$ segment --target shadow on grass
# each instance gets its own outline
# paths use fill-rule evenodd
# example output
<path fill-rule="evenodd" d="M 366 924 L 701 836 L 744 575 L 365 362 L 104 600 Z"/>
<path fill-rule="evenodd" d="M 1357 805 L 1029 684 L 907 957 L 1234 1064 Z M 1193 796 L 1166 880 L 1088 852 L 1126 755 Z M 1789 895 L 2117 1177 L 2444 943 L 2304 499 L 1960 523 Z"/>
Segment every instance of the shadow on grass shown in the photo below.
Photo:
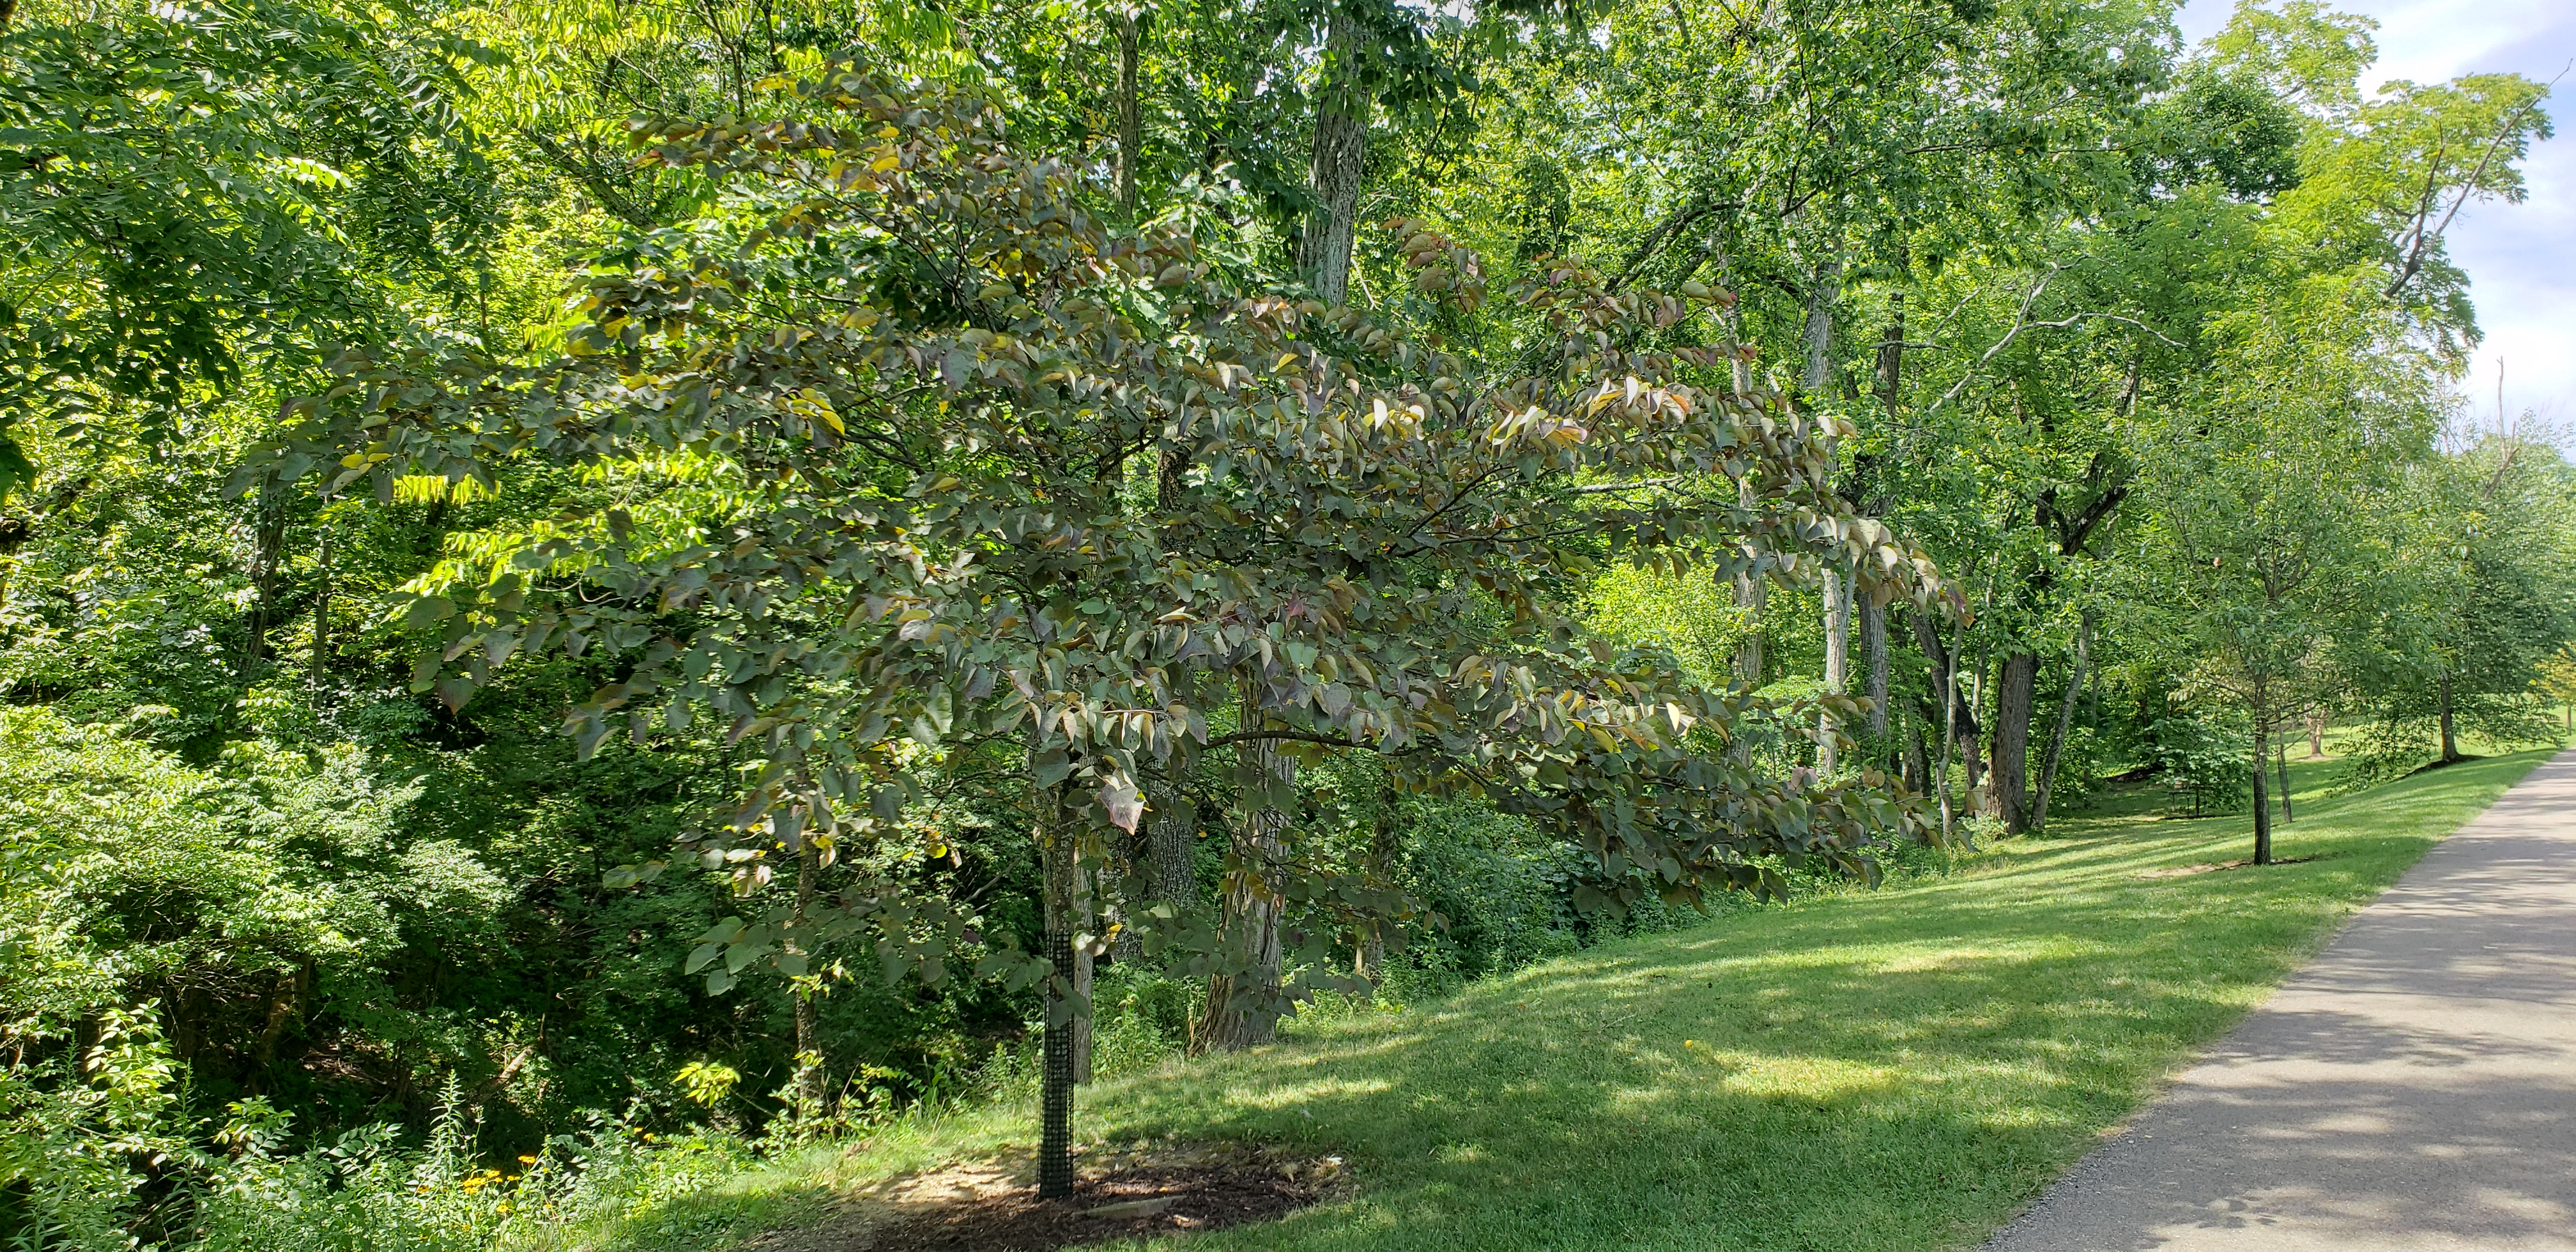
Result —
<path fill-rule="evenodd" d="M 2245 817 L 2141 825 L 2066 823 L 2056 838 L 2007 844 L 1944 880 L 1738 915 L 1700 928 L 1616 944 L 1480 984 L 1438 1005 L 1316 1028 L 1310 1039 L 1090 1091 L 1081 1119 L 1111 1139 L 1233 1139 L 1348 1157 L 1359 1193 L 1270 1224 L 1191 1238 L 1191 1248 L 1371 1249 L 1552 1248 L 1932 1249 L 1975 1243 L 2084 1150 L 2194 1048 L 2216 1038 L 2305 957 L 2337 922 L 2540 758 L 2525 753 L 2404 780 L 2362 795 L 2311 804 L 2280 837 L 2282 854 L 2327 858 L 2255 872 L 2141 880 L 2139 871 L 2207 860 L 2244 838 Z M 1032 1128 L 995 1119 L 949 1138 L 959 1153 Z M 769 1200 L 806 1187 L 785 1171 Z"/>

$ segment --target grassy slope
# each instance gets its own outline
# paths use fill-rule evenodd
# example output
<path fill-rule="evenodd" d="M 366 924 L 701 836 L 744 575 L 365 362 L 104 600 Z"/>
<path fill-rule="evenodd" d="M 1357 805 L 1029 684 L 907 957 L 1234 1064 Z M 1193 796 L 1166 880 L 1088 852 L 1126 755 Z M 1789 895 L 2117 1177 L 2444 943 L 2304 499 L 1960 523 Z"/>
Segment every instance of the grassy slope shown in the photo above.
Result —
<path fill-rule="evenodd" d="M 2526 753 L 2442 769 L 2347 798 L 2324 797 L 2325 766 L 2298 767 L 2299 820 L 2278 834 L 2279 854 L 2308 864 L 2149 880 L 2140 871 L 2247 855 L 2244 817 L 2166 822 L 2134 816 L 2063 822 L 2058 837 L 2007 844 L 1945 880 L 1746 913 L 1693 930 L 1598 948 L 1473 988 L 1435 1006 L 1317 1026 L 1291 1044 L 1100 1087 L 1088 1094 L 1078 1123 L 1095 1139 L 1247 1139 L 1349 1158 L 1356 1193 L 1274 1224 L 1190 1239 L 1190 1248 L 1406 1249 L 1449 1248 L 1933 1249 L 1974 1244 L 2129 1111 L 2190 1051 L 2225 1031 L 2355 908 L 2547 754 Z M 610 1247 L 699 1246 L 715 1230 L 812 1219 L 824 1195 L 927 1163 L 980 1156 L 1033 1137 L 1028 1110 L 1015 1108 L 888 1136 L 863 1155 L 807 1158 L 665 1215 L 671 1236 L 635 1231 Z"/>

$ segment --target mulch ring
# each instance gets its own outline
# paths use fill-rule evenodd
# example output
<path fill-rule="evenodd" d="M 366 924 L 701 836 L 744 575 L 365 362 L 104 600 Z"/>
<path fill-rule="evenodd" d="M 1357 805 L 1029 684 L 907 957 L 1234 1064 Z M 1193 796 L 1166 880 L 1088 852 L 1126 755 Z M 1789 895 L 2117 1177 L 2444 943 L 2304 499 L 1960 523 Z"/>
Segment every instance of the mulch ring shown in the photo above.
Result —
<path fill-rule="evenodd" d="M 884 1252 L 1038 1252 L 1181 1231 L 1217 1229 L 1276 1218 L 1320 1199 L 1343 1181 L 1341 1158 L 1291 1159 L 1247 1147 L 1109 1155 L 1084 1162 L 1072 1197 L 1039 1200 L 1025 1160 L 953 1166 L 903 1181 L 889 1196 L 895 1215 L 874 1227 L 861 1245 Z"/>
<path fill-rule="evenodd" d="M 2147 879 L 2170 878 L 2251 867 L 2256 864 L 2250 859 L 2240 859 L 2221 863 L 2205 863 L 2140 872 L 2137 877 Z M 2314 857 L 2278 858 L 2270 862 L 2270 866 L 2284 866 L 2304 863 L 2318 859 Z"/>

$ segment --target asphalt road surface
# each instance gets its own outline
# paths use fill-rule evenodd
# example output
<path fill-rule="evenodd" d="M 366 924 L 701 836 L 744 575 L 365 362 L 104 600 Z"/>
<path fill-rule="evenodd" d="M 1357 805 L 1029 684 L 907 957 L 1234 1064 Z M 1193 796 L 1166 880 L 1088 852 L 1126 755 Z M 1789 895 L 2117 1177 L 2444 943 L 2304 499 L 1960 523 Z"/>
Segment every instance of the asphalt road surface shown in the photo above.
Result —
<path fill-rule="evenodd" d="M 1989 1252 L 2304 1252 L 2308 1250 L 2576 1252 L 2576 750 L 2539 766 L 2483 815 L 2435 848 L 2386 894 L 2360 912 L 2313 963 L 1985 1246 Z"/>

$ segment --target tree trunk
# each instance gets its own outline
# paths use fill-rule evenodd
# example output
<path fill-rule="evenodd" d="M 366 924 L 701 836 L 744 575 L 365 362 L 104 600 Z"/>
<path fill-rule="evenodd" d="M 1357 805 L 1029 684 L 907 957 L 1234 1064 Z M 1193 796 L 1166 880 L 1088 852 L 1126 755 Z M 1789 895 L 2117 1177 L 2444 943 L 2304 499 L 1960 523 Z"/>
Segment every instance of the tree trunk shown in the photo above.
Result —
<path fill-rule="evenodd" d="M 1041 994 L 1045 1013 L 1042 1046 L 1042 1134 L 1037 1166 L 1040 1197 L 1055 1198 L 1072 1194 L 1074 1177 L 1070 1143 L 1070 1110 L 1076 1078 L 1076 1023 L 1088 1018 L 1089 1006 L 1077 989 L 1075 977 L 1075 911 L 1079 893 L 1074 833 L 1063 817 L 1061 796 L 1055 787 L 1040 786 L 1035 796 L 1041 859 L 1045 953 L 1051 966 Z"/>
<path fill-rule="evenodd" d="M 1877 389 L 1887 414 L 1892 431 L 1895 427 L 1899 412 L 1902 361 L 1905 343 L 1906 292 L 1900 287 L 1889 293 L 1889 322 L 1879 347 L 1877 361 Z"/>
<path fill-rule="evenodd" d="M 1947 844 L 1952 834 L 1954 814 L 1948 785 L 1951 760 L 1958 740 L 1960 709 L 1957 696 L 1955 670 L 1946 664 L 1940 664 L 1937 677 L 1944 703 L 1944 729 L 1940 758 L 1935 776 L 1943 843 Z M 1937 634 L 1927 622 L 1917 618 L 1918 637 L 1926 641 L 1928 651 L 1942 652 Z"/>
<path fill-rule="evenodd" d="M 267 1088 L 267 1071 L 275 1060 L 278 1047 L 288 1027 L 301 1013 L 303 1004 L 309 993 L 314 971 L 310 964 L 304 964 L 281 975 L 275 989 L 267 1000 L 265 1019 L 252 1051 L 250 1082 L 257 1088 Z"/>
<path fill-rule="evenodd" d="M 2276 746 L 2275 752 L 2281 798 L 2283 823 L 2287 824 L 2295 821 L 2292 805 L 2292 790 L 2286 764 L 2286 751 L 2287 739 L 2286 735 Z"/>
<path fill-rule="evenodd" d="M 1092 870 L 1076 858 L 1072 869 L 1073 877 L 1071 923 L 1076 939 L 1072 952 L 1072 988 L 1075 1002 L 1085 1007 L 1070 1023 L 1073 1079 L 1076 1084 L 1089 1084 L 1093 1078 L 1093 1017 L 1089 1011 L 1095 975 L 1096 942 L 1088 938 L 1097 932 L 1091 892 Z"/>
<path fill-rule="evenodd" d="M 1383 881 L 1393 881 L 1398 842 L 1394 828 L 1394 789 L 1382 781 L 1379 799 L 1379 816 L 1372 826 L 1369 854 L 1372 871 Z M 1385 952 L 1384 921 L 1380 920 L 1365 929 L 1357 948 L 1354 972 L 1356 976 L 1373 984 L 1383 977 Z"/>
<path fill-rule="evenodd" d="M 791 992 L 796 1056 L 795 1080 L 798 1097 L 807 1113 L 819 1113 L 826 1095 L 825 1077 L 820 1049 L 818 1010 L 813 992 L 801 985 Z M 797 950 L 811 962 L 816 954 L 803 951 L 804 936 L 811 928 L 819 867 L 818 849 L 810 837 L 801 841 L 797 854 L 796 913 Z"/>
<path fill-rule="evenodd" d="M 1179 748 L 1150 776 L 1157 792 L 1149 797 L 1146 851 L 1154 903 L 1167 909 L 1175 921 L 1198 903 L 1194 847 L 1199 817 L 1182 784 L 1195 767 L 1195 758 Z M 1166 554 L 1174 550 L 1182 515 L 1186 509 L 1187 473 L 1191 458 L 1186 446 L 1166 439 L 1157 450 L 1156 502 Z M 1173 694 L 1184 703 L 1195 704 L 1201 689 L 1186 674 Z"/>
<path fill-rule="evenodd" d="M 326 524 L 320 539 L 311 657 L 308 669 L 308 688 L 317 689 L 327 674 L 330 643 L 330 617 L 332 588 L 333 534 Z"/>
<path fill-rule="evenodd" d="M 1764 683 L 1763 619 L 1767 606 L 1767 581 L 1759 572 L 1736 575 L 1734 589 L 1735 604 L 1744 612 L 1746 629 L 1737 646 L 1735 661 L 1737 675 L 1749 690 L 1758 690 Z M 1754 493 L 1751 483 L 1739 481 L 1739 503 L 1749 509 L 1754 506 Z"/>
<path fill-rule="evenodd" d="M 256 680 L 259 663 L 268 656 L 267 633 L 275 623 L 277 590 L 287 518 L 283 489 L 272 483 L 263 486 L 255 497 L 253 528 L 253 550 L 249 575 L 253 599 L 244 621 L 246 639 L 238 679 L 246 686 Z"/>
<path fill-rule="evenodd" d="M 1751 364 L 1741 351 L 1730 356 L 1730 382 L 1733 393 L 1739 397 L 1748 394 L 1752 388 Z M 1740 347 L 1744 342 L 1744 338 L 1740 304 L 1729 304 L 1725 316 L 1729 343 Z"/>
<path fill-rule="evenodd" d="M 1970 794 L 1976 792 L 1985 779 L 1986 745 L 1985 737 L 1973 715 L 1964 729 L 1966 737 L 1962 741 L 1966 785 Z M 1985 691 L 1992 664 L 1992 647 L 1990 643 L 1983 646 L 1971 679 L 1967 705 L 1972 712 L 1983 712 Z"/>
<path fill-rule="evenodd" d="M 1321 220 L 1309 220 L 1300 246 L 1299 269 L 1309 275 L 1318 296 L 1329 305 L 1345 302 L 1365 156 L 1368 98 L 1359 85 L 1354 60 L 1360 55 L 1358 34 L 1338 7 L 1330 24 L 1325 82 L 1315 127 L 1309 186 L 1322 211 Z"/>
<path fill-rule="evenodd" d="M 2089 636 L 2091 632 L 2091 615 L 2086 613 L 2077 637 L 2074 664 L 2042 766 L 2031 817 L 2031 827 L 2034 832 L 2043 832 L 2063 750 L 2070 733 L 2079 702 L 2091 676 L 2089 666 Z"/>
<path fill-rule="evenodd" d="M 1834 317 L 1833 302 L 1839 296 L 1841 266 L 1838 258 L 1820 263 L 1812 276 L 1806 299 L 1803 334 L 1804 358 L 1801 401 L 1810 407 L 1823 395 L 1831 376 Z"/>
<path fill-rule="evenodd" d="M 1869 734 L 1874 742 L 1884 741 L 1887 733 L 1890 674 L 1886 634 L 1886 609 L 1873 600 L 1863 600 L 1860 605 L 1863 638 L 1868 674 L 1868 693 L 1871 703 Z"/>
<path fill-rule="evenodd" d="M 2438 703 L 2438 716 L 2441 762 L 2448 763 L 2462 759 L 2456 745 L 2453 693 L 2451 678 L 2446 668 L 2439 678 L 2437 689 Z"/>
<path fill-rule="evenodd" d="M 2326 715 L 2320 711 L 2311 713 L 2306 720 L 2306 726 L 2309 742 L 2309 759 L 2322 759 L 2324 755 L 2322 748 L 2322 736 L 2326 721 Z"/>
<path fill-rule="evenodd" d="M 1294 801 L 1295 765 L 1271 740 L 1251 740 L 1238 745 L 1243 799 L 1233 849 L 1237 863 L 1228 877 L 1222 933 L 1231 970 L 1212 976 L 1196 1044 L 1202 1049 L 1239 1049 L 1273 1041 L 1281 1003 L 1280 897 L 1271 882 L 1288 818 L 1284 807 Z M 1243 694 L 1244 728 L 1258 728 L 1263 722 L 1252 683 L 1246 683 Z"/>
<path fill-rule="evenodd" d="M 1824 688 L 1828 695 L 1845 695 L 1848 685 L 1850 572 L 1837 568 L 1827 568 L 1823 582 L 1825 644 L 1824 667 Z M 1820 715 L 1817 770 L 1820 779 L 1833 773 L 1838 765 L 1839 718 L 1829 709 Z"/>
<path fill-rule="evenodd" d="M 1977 782 L 1973 747 L 1980 735 L 1973 704 L 1963 697 L 1955 668 L 1956 650 L 1945 646 L 1929 616 L 1915 613 L 1912 618 L 1916 641 L 1931 668 L 1934 690 L 1944 700 L 1940 721 L 1943 730 L 1940 763 L 1934 775 L 1942 806 L 1943 836 L 1948 837 L 1953 814 L 1948 787 L 1954 748 L 1964 747 L 1968 755 L 1967 787 L 1972 792 Z"/>
<path fill-rule="evenodd" d="M 2255 831 L 2254 863 L 2258 865 L 2272 864 L 2272 830 L 2266 784 L 2265 760 L 2268 734 L 2263 727 L 2262 711 L 2256 710 L 2252 759 L 2253 807 Z"/>
<path fill-rule="evenodd" d="M 1767 587 L 1760 575 L 1737 575 L 1734 589 L 1736 606 L 1744 610 L 1748 628 L 1738 643 L 1735 658 L 1736 675 L 1751 689 L 1758 689 L 1764 684 L 1764 654 L 1761 627 L 1762 618 L 1767 605 Z"/>
<path fill-rule="evenodd" d="M 1885 607 L 1874 600 L 1862 606 L 1864 644 L 1866 648 L 1871 702 L 1870 731 L 1873 740 L 1883 740 L 1886 734 L 1889 693 L 1889 668 Z M 1880 344 L 1876 366 L 1878 390 L 1888 418 L 1891 433 L 1898 420 L 1905 332 L 1906 293 L 1901 286 L 1889 293 L 1889 323 Z"/>
<path fill-rule="evenodd" d="M 1118 89 L 1119 160 L 1117 173 L 1118 193 L 1121 206 L 1132 213 L 1136 205 L 1136 175 L 1141 143 L 1141 116 L 1138 85 L 1138 33 L 1135 15 L 1122 12 L 1118 18 L 1120 49 Z"/>
<path fill-rule="evenodd" d="M 1931 756 L 1925 738 L 1925 730 L 1932 720 L 1929 703 L 1915 702 L 1910 715 L 1903 718 L 1904 782 L 1908 788 L 1918 793 L 1929 794 L 1931 787 Z"/>
<path fill-rule="evenodd" d="M 1151 815 L 1148 836 L 1154 900 L 1177 916 L 1195 905 L 1197 900 L 1193 839 L 1197 825 L 1194 805 L 1179 793 L 1177 787 L 1166 786 L 1164 806 Z"/>
<path fill-rule="evenodd" d="M 1935 626 L 1927 615 L 1918 613 L 1910 615 L 1918 649 L 1926 659 L 1935 696 L 1947 695 L 1949 707 L 1942 709 L 1934 718 L 1943 725 L 1946 733 L 1964 733 L 1973 738 L 1978 729 L 1973 708 L 1963 698 L 1954 679 L 1952 651 L 1946 647 Z"/>
<path fill-rule="evenodd" d="M 2004 657 L 1999 680 L 1993 741 L 1992 782 L 1998 812 L 2008 835 L 2026 834 L 2032 825 L 2027 788 L 2027 749 L 2036 693 L 2037 656 L 2031 652 L 2017 651 Z"/>
<path fill-rule="evenodd" d="M 1839 295 L 1840 261 L 1836 259 L 1821 262 L 1813 273 L 1807 294 L 1803 335 L 1805 357 L 1800 403 L 1811 409 L 1822 396 L 1831 377 L 1835 298 Z M 1826 569 L 1822 589 L 1825 636 L 1825 690 L 1832 695 L 1843 695 L 1847 689 L 1849 617 L 1847 572 L 1834 562 Z M 1832 774 L 1838 765 L 1837 733 L 1839 720 L 1829 711 L 1820 715 L 1816 765 L 1819 778 Z"/>

